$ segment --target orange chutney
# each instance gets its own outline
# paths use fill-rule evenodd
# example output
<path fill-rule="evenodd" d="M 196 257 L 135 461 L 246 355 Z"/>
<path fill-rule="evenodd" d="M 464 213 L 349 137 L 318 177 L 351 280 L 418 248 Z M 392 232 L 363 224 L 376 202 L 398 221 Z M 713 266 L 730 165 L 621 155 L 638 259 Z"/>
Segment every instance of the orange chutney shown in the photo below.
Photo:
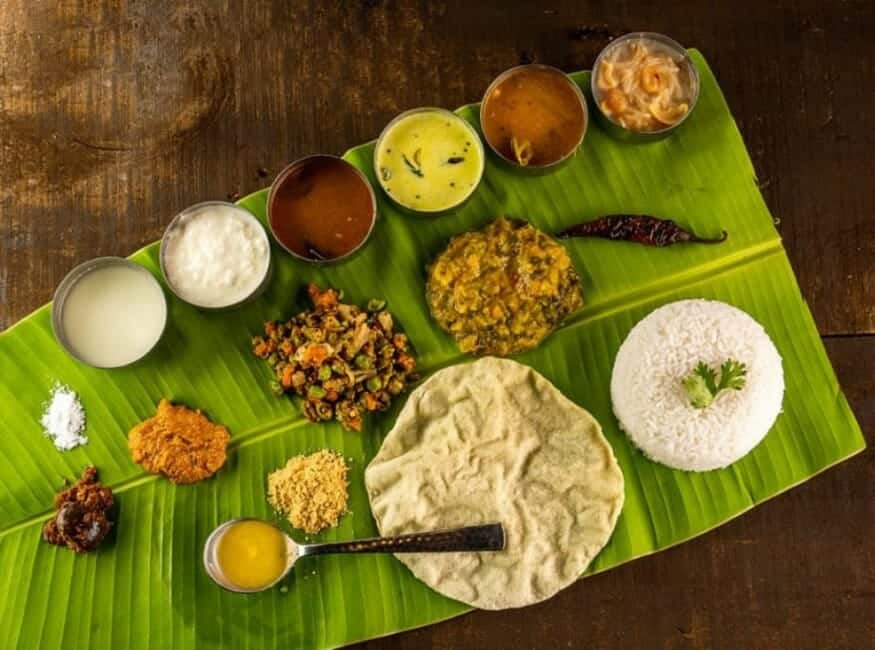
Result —
<path fill-rule="evenodd" d="M 356 250 L 368 237 L 376 217 L 373 195 L 368 183 L 352 165 L 336 156 L 317 155 L 302 159 L 288 167 L 276 180 L 270 194 L 268 211 L 271 230 L 275 238 L 289 251 L 303 258 L 314 261 L 339 259 Z"/>
<path fill-rule="evenodd" d="M 580 144 L 585 128 L 586 117 L 582 99 L 569 78 L 559 70 L 537 65 L 529 65 L 513 69 L 488 92 L 482 112 L 482 127 L 487 142 L 504 158 L 519 165 L 536 167 L 553 164 L 568 156 Z"/>

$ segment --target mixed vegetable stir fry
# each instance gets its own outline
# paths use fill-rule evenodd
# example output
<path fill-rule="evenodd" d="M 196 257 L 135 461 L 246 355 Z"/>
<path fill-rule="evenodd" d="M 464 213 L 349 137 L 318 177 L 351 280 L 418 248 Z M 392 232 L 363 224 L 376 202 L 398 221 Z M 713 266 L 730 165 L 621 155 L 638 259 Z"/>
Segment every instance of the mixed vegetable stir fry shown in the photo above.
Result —
<path fill-rule="evenodd" d="M 265 324 L 265 336 L 256 336 L 252 342 L 255 355 L 267 361 L 274 370 L 277 379 L 271 386 L 278 395 L 292 391 L 303 398 L 303 412 L 311 422 L 337 419 L 347 430 L 360 431 L 364 412 L 386 410 L 395 396 L 416 380 L 415 364 L 406 335 L 395 332 L 392 314 L 385 309 L 385 301 L 371 300 L 365 310 L 339 302 L 341 295 L 334 289 L 322 289 L 311 283 L 307 290 L 315 309 L 297 315 L 287 322 L 269 322 Z"/>

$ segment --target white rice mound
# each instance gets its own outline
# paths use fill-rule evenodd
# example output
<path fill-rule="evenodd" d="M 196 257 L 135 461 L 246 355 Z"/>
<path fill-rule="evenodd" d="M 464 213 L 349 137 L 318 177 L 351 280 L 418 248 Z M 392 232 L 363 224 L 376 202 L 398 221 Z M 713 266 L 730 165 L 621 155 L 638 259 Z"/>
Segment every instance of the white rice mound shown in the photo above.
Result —
<path fill-rule="evenodd" d="M 648 457 L 675 469 L 694 471 L 705 471 L 726 467 L 746 455 L 766 436 L 781 410 L 784 382 L 781 357 L 762 326 L 742 310 L 721 302 L 697 299 L 673 302 L 655 310 L 635 325 L 618 351 L 611 378 L 611 394 L 614 412 L 622 428 L 637 447 Z M 746 384 L 739 390 L 725 390 L 705 409 L 692 408 L 681 380 L 692 372 L 700 360 L 708 364 L 719 374 L 720 365 L 730 357 L 747 365 Z"/>

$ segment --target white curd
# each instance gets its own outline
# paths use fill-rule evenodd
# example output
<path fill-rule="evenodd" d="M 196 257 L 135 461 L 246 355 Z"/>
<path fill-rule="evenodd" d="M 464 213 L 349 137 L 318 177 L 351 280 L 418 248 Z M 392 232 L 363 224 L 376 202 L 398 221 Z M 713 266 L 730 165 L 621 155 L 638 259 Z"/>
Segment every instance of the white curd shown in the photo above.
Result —
<path fill-rule="evenodd" d="M 180 298 L 193 305 L 206 308 L 223 308 L 240 303 L 255 293 L 262 284 L 269 269 L 270 249 L 266 233 L 259 223 L 245 210 L 229 204 L 208 203 L 191 208 L 180 215 L 170 227 L 162 245 L 162 266 L 169 285 Z"/>

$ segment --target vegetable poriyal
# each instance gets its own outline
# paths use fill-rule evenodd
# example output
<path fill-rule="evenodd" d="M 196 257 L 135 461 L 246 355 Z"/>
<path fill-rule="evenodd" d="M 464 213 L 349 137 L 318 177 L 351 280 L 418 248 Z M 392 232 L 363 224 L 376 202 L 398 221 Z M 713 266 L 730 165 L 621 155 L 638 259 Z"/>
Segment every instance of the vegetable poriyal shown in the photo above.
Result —
<path fill-rule="evenodd" d="M 385 308 L 385 301 L 371 300 L 365 310 L 340 302 L 340 294 L 334 289 L 322 289 L 311 283 L 307 290 L 315 309 L 299 314 L 286 322 L 268 322 L 265 326 L 265 336 L 257 336 L 252 340 L 254 354 L 267 361 L 274 370 L 276 379 L 272 386 L 276 394 L 292 392 L 304 398 L 302 408 L 305 415 L 312 422 L 336 419 L 348 430 L 360 431 L 364 412 L 387 410 L 393 397 L 403 392 L 417 377 L 414 372 L 415 360 L 410 351 L 407 335 L 395 332 L 393 316 Z"/>

